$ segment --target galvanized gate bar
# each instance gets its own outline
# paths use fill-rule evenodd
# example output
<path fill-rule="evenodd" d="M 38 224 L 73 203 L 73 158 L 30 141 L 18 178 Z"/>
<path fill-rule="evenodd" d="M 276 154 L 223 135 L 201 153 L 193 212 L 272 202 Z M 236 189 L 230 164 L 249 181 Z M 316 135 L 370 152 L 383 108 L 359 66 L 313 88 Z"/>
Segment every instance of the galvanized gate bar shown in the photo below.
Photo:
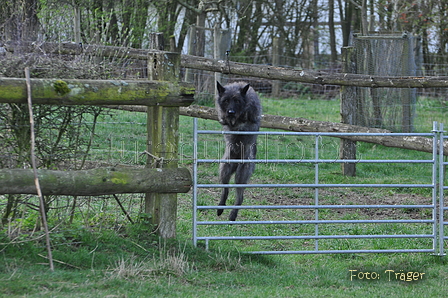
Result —
<path fill-rule="evenodd" d="M 243 205 L 241 206 L 219 206 L 220 209 L 352 209 L 375 208 L 383 208 L 387 209 L 404 208 L 414 208 L 425 209 L 423 208 L 431 209 L 435 207 L 434 205 L 321 205 L 317 206 L 311 205 L 251 205 L 247 206 Z M 197 206 L 198 210 L 212 209 L 216 209 L 216 206 Z"/>
<path fill-rule="evenodd" d="M 445 184 L 446 178 L 446 167 L 448 166 L 448 162 L 445 162 L 443 153 L 444 147 L 444 141 L 448 139 L 448 136 L 445 136 L 444 125 L 441 123 L 439 126 L 439 207 L 439 247 L 438 251 L 441 256 L 445 255 L 444 240 L 448 239 L 444 232 L 445 231 L 444 226 L 448 224 L 448 222 L 444 222 L 444 211 L 448 210 L 448 207 L 445 207 L 444 202 L 444 193 L 448 188 Z"/>
<path fill-rule="evenodd" d="M 200 163 L 407 163 L 433 163 L 433 160 L 360 160 L 346 159 L 342 160 L 338 159 L 335 160 L 331 159 L 268 159 L 270 160 L 262 159 L 198 159 L 197 162 Z"/>
<path fill-rule="evenodd" d="M 433 220 L 373 220 L 320 220 L 295 220 L 273 221 L 198 221 L 196 225 L 253 225 L 258 224 L 262 225 L 277 224 L 334 224 L 357 223 L 429 223 L 433 224 L 437 221 Z"/>
<path fill-rule="evenodd" d="M 286 254 L 333 254 L 366 253 L 432 253 L 435 251 L 432 249 L 407 249 L 385 250 L 371 250 L 368 249 L 364 250 L 327 250 L 293 251 L 250 251 L 244 253 L 253 254 L 275 255 Z"/>
<path fill-rule="evenodd" d="M 223 135 L 226 134 L 249 135 L 276 135 L 285 136 L 289 135 L 312 136 L 318 136 L 316 137 L 325 136 L 335 137 L 346 136 L 421 136 L 432 137 L 435 135 L 432 133 L 348 133 L 326 132 L 285 132 L 263 131 L 225 131 L 203 130 L 198 130 L 197 133 L 200 134 L 219 134 Z"/>
<path fill-rule="evenodd" d="M 207 237 L 198 237 L 198 240 L 207 240 L 205 239 L 212 240 L 276 240 L 299 239 L 310 239 L 308 240 L 317 239 L 375 239 L 398 238 L 432 238 L 432 235 L 321 235 L 319 236 L 221 236 L 215 237 L 211 236 Z"/>
<path fill-rule="evenodd" d="M 443 210 L 448 210 L 443 204 L 443 190 L 447 188 L 443 184 L 443 178 L 437 179 L 438 174 L 437 169 L 443 168 L 443 156 L 438 158 L 438 150 L 443 153 L 443 142 L 439 142 L 439 135 L 442 135 L 443 126 L 438 130 L 435 122 L 432 133 L 335 133 L 269 132 L 237 132 L 198 130 L 197 119 L 194 119 L 194 131 L 193 135 L 194 145 L 193 178 L 194 182 L 193 189 L 193 241 L 195 246 L 199 240 L 205 241 L 207 249 L 210 240 L 276 240 L 299 239 L 314 240 L 314 250 L 288 251 L 257 251 L 248 253 L 269 254 L 312 254 L 335 253 L 394 253 L 417 252 L 436 253 L 440 255 L 443 250 L 443 240 L 448 238 L 443 236 L 443 228 L 448 222 L 443 222 L 443 215 L 438 214 L 438 206 L 442 206 Z M 217 206 L 198 206 L 198 190 L 204 188 L 221 188 L 223 187 L 236 188 L 236 187 L 253 188 L 314 188 L 314 202 L 309 205 L 277 205 L 273 206 L 267 205 L 219 206 L 220 209 L 303 209 L 314 210 L 314 220 L 237 221 L 198 221 L 197 210 L 217 209 Z M 258 159 L 250 160 L 230 159 L 226 160 L 220 159 L 198 159 L 198 134 L 238 134 L 279 135 L 285 136 L 290 135 L 311 136 L 315 137 L 314 159 Z M 322 136 L 349 136 L 351 135 L 376 136 L 424 136 L 433 138 L 433 152 L 432 159 L 424 160 L 333 160 L 319 158 L 319 141 Z M 224 163 L 242 163 L 246 162 L 259 163 L 303 163 L 314 164 L 314 183 L 304 184 L 293 183 L 287 184 L 198 184 L 198 163 Z M 388 163 L 425 164 L 432 165 L 432 177 L 431 184 L 320 184 L 319 179 L 319 165 L 331 163 L 349 163 Z M 432 190 L 432 204 L 418 205 L 319 205 L 319 190 L 323 188 L 367 188 L 427 188 Z M 390 209 L 409 208 L 432 209 L 432 219 L 400 220 L 319 220 L 319 210 L 326 209 L 350 209 L 352 208 L 385 208 Z M 315 225 L 314 235 L 253 236 L 198 236 L 197 226 L 235 225 L 271 225 L 274 224 L 296 224 Z M 428 234 L 378 235 L 319 235 L 319 225 L 326 224 L 383 224 L 381 223 L 432 224 L 432 233 Z M 406 239 L 410 238 L 421 239 L 432 239 L 432 249 L 377 249 L 343 250 L 320 250 L 318 241 L 324 239 L 391 239 L 389 238 Z M 439 205 L 437 203 L 437 196 L 440 192 Z M 442 149 L 438 148 L 438 144 L 442 144 Z"/>
<path fill-rule="evenodd" d="M 314 184 L 197 184 L 197 188 L 221 188 L 225 187 L 238 188 L 295 188 L 299 187 L 304 188 L 343 188 L 354 187 L 383 188 L 429 188 L 434 186 L 436 184 L 321 184 L 318 183 Z"/>

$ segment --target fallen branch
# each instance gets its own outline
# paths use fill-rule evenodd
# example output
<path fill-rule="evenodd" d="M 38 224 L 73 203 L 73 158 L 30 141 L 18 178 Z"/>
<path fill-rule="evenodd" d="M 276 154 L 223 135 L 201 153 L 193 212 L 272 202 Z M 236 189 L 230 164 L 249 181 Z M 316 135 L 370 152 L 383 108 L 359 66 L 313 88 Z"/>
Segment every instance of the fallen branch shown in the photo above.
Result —
<path fill-rule="evenodd" d="M 83 269 L 79 267 L 65 262 L 57 260 L 55 260 L 53 261 L 70 267 L 82 270 Z M 43 255 L 39 254 L 37 255 L 43 258 L 48 259 L 49 259 L 49 258 Z"/>
<path fill-rule="evenodd" d="M 121 203 L 117 195 L 115 194 L 113 194 L 113 196 L 120 207 L 122 211 L 126 216 L 132 225 L 133 224 L 134 224 L 133 220 L 132 219 L 126 210 Z"/>
<path fill-rule="evenodd" d="M 382 133 L 387 134 L 392 132 L 384 129 L 371 128 L 360 126 L 338 123 L 311 120 L 303 118 L 297 118 L 272 115 L 263 115 L 261 123 L 262 128 L 280 129 L 288 131 L 305 132 L 321 132 L 326 133 L 330 132 L 341 133 Z M 335 136 L 337 137 L 357 141 L 378 144 L 388 147 L 392 147 L 419 151 L 432 153 L 433 147 L 432 139 L 418 136 L 361 136 L 355 135 L 353 136 Z M 194 105 L 187 107 L 180 107 L 180 115 L 195 117 L 217 121 L 217 114 L 214 108 Z M 146 112 L 146 107 L 140 106 L 109 106 L 107 107 L 131 111 L 142 112 Z M 448 142 L 445 142 L 443 154 L 448 156 Z"/>

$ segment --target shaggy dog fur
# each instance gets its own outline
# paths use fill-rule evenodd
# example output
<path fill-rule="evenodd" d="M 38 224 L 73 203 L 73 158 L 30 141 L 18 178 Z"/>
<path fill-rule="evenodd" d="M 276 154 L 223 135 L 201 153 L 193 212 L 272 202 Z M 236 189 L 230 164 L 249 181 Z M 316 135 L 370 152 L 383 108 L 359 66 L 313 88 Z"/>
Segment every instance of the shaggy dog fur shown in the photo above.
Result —
<path fill-rule="evenodd" d="M 218 81 L 217 83 L 218 95 L 215 103 L 218 114 L 218 119 L 222 126 L 224 131 L 259 131 L 261 116 L 261 105 L 258 96 L 250 85 L 242 82 L 229 84 L 223 87 Z M 256 145 L 257 135 L 224 134 L 226 146 L 223 159 L 255 159 L 257 150 Z M 228 184 L 232 175 L 235 174 L 235 184 L 247 184 L 255 168 L 255 163 L 249 163 L 221 163 L 219 170 L 219 179 L 221 184 Z M 244 188 L 236 188 L 236 200 L 235 205 L 240 206 L 243 201 Z M 219 205 L 225 207 L 229 192 L 229 188 L 223 188 Z M 232 209 L 228 220 L 235 221 L 238 213 L 238 209 Z M 223 209 L 217 209 L 217 216 L 223 214 Z"/>

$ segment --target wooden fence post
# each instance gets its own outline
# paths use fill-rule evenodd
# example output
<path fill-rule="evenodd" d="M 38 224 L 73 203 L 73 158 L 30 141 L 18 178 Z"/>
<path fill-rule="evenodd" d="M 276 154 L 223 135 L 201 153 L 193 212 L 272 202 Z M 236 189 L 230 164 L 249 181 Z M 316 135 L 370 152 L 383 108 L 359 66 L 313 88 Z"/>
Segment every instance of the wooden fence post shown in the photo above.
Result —
<path fill-rule="evenodd" d="M 188 54 L 191 55 L 195 56 L 196 54 L 196 47 L 195 49 L 196 41 L 196 26 L 192 24 L 189 28 L 188 41 Z M 192 68 L 186 68 L 185 71 L 185 76 L 184 81 L 187 82 L 194 82 L 194 72 Z"/>
<path fill-rule="evenodd" d="M 341 122 L 345 124 L 356 125 L 357 123 L 357 87 L 349 86 L 341 86 L 341 107 L 340 105 Z M 342 47 L 342 73 L 356 73 L 356 58 L 355 49 L 352 47 Z M 340 159 L 356 159 L 356 141 L 345 139 L 341 139 L 340 148 Z M 356 176 L 356 163 L 341 163 L 342 171 L 343 175 L 350 176 Z"/>
<path fill-rule="evenodd" d="M 220 28 L 220 27 L 217 23 L 214 28 L 214 59 L 219 60 L 226 59 L 226 51 L 230 50 L 231 37 L 231 33 L 230 29 L 225 30 Z M 224 86 L 227 82 L 223 81 L 223 77 L 221 72 L 214 72 L 215 81 L 218 81 Z M 212 85 L 215 91 L 215 98 L 217 95 L 216 83 L 214 82 Z"/>
<path fill-rule="evenodd" d="M 276 37 L 273 38 L 272 57 L 272 65 L 275 66 L 279 66 L 280 64 L 280 38 Z M 280 87 L 281 81 L 277 80 L 273 80 L 272 83 L 272 88 L 271 95 L 274 97 L 279 97 L 280 93 Z"/>
<path fill-rule="evenodd" d="M 147 109 L 147 150 L 149 154 L 147 166 L 158 168 L 178 168 L 178 147 L 179 139 L 178 135 L 179 123 L 179 107 L 155 106 L 149 106 Z M 163 238 L 174 238 L 176 234 L 177 200 L 177 194 L 155 193 L 147 193 L 145 203 L 145 212 L 151 214 L 153 224 L 157 225 L 159 235 Z M 149 80 L 159 80 L 179 82 L 180 58 L 180 54 L 176 53 L 158 52 L 148 53 L 148 76 Z M 158 50 L 163 48 L 163 39 L 161 33 L 155 33 L 153 37 L 153 48 Z"/>
<path fill-rule="evenodd" d="M 410 133 L 414 131 L 413 122 L 413 116 L 415 113 L 413 109 L 413 105 L 415 107 L 416 90 L 411 88 L 403 88 L 400 90 L 400 94 L 402 102 L 402 132 L 406 133 Z M 403 53 L 401 59 L 401 72 L 403 75 L 416 76 L 417 74 L 415 63 L 415 58 L 416 54 L 414 53 L 416 46 L 416 38 L 405 36 L 403 43 Z"/>

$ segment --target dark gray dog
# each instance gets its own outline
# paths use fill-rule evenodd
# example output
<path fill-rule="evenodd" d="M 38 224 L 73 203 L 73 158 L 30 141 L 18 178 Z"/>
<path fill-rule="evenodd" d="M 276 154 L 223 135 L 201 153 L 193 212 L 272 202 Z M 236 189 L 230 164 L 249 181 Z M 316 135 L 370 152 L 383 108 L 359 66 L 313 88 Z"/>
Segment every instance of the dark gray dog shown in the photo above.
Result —
<path fill-rule="evenodd" d="M 224 131 L 259 131 L 261 116 L 261 105 L 258 97 L 254 90 L 249 84 L 240 82 L 223 86 L 217 81 L 218 96 L 215 103 L 218 114 L 218 120 L 222 125 Z M 256 159 L 256 145 L 257 135 L 243 135 L 227 134 L 224 136 L 226 145 L 223 159 Z M 232 175 L 235 173 L 235 184 L 247 184 L 255 168 L 255 163 L 221 163 L 219 170 L 219 179 L 221 184 L 228 184 Z M 240 206 L 243 201 L 244 188 L 236 188 L 236 206 Z M 225 207 L 229 192 L 229 188 L 223 188 L 219 205 Z M 229 221 L 235 221 L 238 213 L 238 209 L 233 209 L 230 214 Z M 217 216 L 223 214 L 223 209 L 217 209 Z"/>

